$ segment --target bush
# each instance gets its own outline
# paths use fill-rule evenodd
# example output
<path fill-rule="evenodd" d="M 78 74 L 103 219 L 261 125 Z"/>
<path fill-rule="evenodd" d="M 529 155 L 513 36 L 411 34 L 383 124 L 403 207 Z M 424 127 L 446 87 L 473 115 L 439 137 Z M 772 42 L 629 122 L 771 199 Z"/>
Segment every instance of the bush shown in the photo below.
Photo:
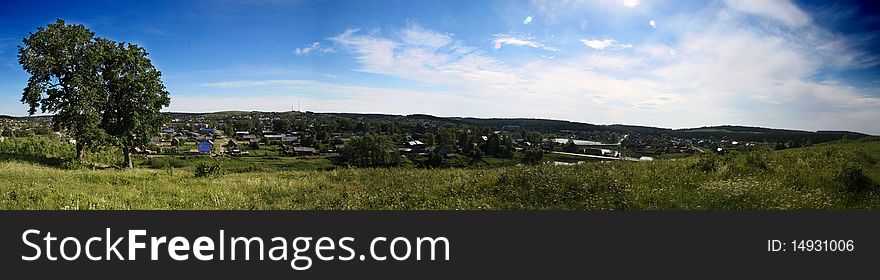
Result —
<path fill-rule="evenodd" d="M 725 157 L 725 163 L 723 169 L 723 174 L 728 176 L 755 175 L 766 173 L 770 170 L 770 166 L 767 153 L 759 151 L 754 151 L 750 152 L 732 154 Z"/>
<path fill-rule="evenodd" d="M 208 162 L 201 162 L 196 165 L 195 171 L 195 177 L 209 177 L 218 176 L 222 174 L 222 166 L 221 161 L 213 160 Z"/>
<path fill-rule="evenodd" d="M 63 169 L 70 170 L 78 170 L 83 169 L 87 166 L 82 163 L 78 161 L 74 160 L 70 159 L 72 160 L 64 160 L 61 165 L 60 167 Z"/>
<path fill-rule="evenodd" d="M 691 163 L 688 167 L 695 170 L 701 171 L 707 173 L 714 172 L 718 166 L 718 157 L 714 155 L 710 154 L 702 154 L 697 158 L 695 162 Z"/>
<path fill-rule="evenodd" d="M 349 165 L 359 167 L 384 167 L 397 166 L 401 164 L 401 160 L 396 152 L 396 148 L 387 137 L 381 136 L 376 137 L 372 136 L 356 137 L 352 139 L 340 153 L 340 155 L 337 159 L 340 164 Z"/>
<path fill-rule="evenodd" d="M 532 148 L 525 150 L 525 151 L 522 159 L 523 163 L 535 165 L 541 163 L 542 159 L 543 159 L 544 153 L 540 148 Z"/>
<path fill-rule="evenodd" d="M 833 176 L 833 180 L 839 184 L 841 191 L 849 193 L 859 193 L 871 190 L 876 185 L 871 178 L 866 175 L 863 168 L 852 165 L 846 165 L 836 169 Z"/>
<path fill-rule="evenodd" d="M 151 157 L 147 159 L 147 164 L 152 168 L 159 169 L 172 168 L 179 168 L 187 166 L 188 164 L 187 162 L 178 158 L 174 157 Z"/>

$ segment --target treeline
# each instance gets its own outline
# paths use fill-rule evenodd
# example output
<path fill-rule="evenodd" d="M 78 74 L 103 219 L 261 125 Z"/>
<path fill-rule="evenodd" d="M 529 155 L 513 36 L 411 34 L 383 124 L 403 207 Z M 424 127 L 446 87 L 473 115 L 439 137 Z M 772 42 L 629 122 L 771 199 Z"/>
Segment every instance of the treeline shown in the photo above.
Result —
<path fill-rule="evenodd" d="M 516 146 L 514 142 L 514 137 L 524 137 L 530 138 L 540 144 L 540 134 L 527 132 L 523 135 L 519 133 L 481 133 L 487 131 L 446 128 L 440 128 L 437 134 L 431 133 L 425 133 L 414 135 L 414 141 L 419 141 L 415 151 L 402 152 L 390 136 L 382 135 L 358 136 L 348 141 L 335 160 L 335 164 L 358 167 L 387 167 L 411 165 L 418 167 L 432 168 L 437 167 L 460 167 L 471 166 L 479 163 L 486 157 L 491 157 L 507 160 L 514 160 L 516 152 Z M 523 150 L 522 163 L 536 164 L 541 162 L 544 153 L 539 144 Z M 417 157 L 417 153 L 425 155 Z"/>

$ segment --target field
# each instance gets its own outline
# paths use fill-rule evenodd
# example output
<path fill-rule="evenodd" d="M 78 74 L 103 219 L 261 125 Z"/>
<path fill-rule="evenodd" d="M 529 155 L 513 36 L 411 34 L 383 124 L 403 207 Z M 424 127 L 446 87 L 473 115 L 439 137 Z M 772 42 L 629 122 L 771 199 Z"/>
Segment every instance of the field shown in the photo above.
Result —
<path fill-rule="evenodd" d="M 400 168 L 334 168 L 326 159 L 272 158 L 258 157 L 220 161 L 221 175 L 196 177 L 194 171 L 196 163 L 215 161 L 207 158 L 173 158 L 164 163 L 153 163 L 141 160 L 138 168 L 128 170 L 76 167 L 59 158 L 59 152 L 37 146 L 16 153 L 0 153 L 0 209 L 648 209 L 738 209 L 880 209 L 880 139 L 870 137 L 857 140 L 830 142 L 809 147 L 777 151 L 738 153 L 723 156 L 707 155 L 643 162 L 591 162 L 570 166 L 553 165 L 430 169 Z M 96 162 L 109 155 L 89 154 Z"/>

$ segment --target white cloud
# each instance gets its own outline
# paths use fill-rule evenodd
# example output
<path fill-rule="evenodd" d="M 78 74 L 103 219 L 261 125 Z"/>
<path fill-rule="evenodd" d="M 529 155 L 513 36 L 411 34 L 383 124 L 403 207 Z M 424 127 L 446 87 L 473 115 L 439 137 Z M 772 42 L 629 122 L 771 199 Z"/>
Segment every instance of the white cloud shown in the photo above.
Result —
<path fill-rule="evenodd" d="M 559 51 L 559 49 L 554 47 L 550 47 L 543 44 L 530 38 L 523 37 L 510 35 L 506 34 L 496 34 L 493 42 L 496 49 L 500 48 L 504 45 L 525 46 L 543 49 L 549 51 Z"/>
<path fill-rule="evenodd" d="M 579 40 L 585 45 L 591 48 L 601 50 L 619 50 L 629 48 L 633 46 L 630 44 L 620 43 L 612 39 L 605 39 L 601 40 L 593 39 L 590 40 L 584 39 Z"/>
<path fill-rule="evenodd" d="M 648 45 L 643 45 L 637 48 L 636 51 L 639 54 L 651 59 L 660 60 L 668 60 L 674 58 L 676 53 L 675 49 L 665 44 L 652 44 Z"/>
<path fill-rule="evenodd" d="M 624 7 L 630 8 L 638 6 L 640 3 L 640 1 L 638 0 L 622 0 Z"/>
<path fill-rule="evenodd" d="M 294 50 L 294 54 L 299 55 L 307 55 L 314 52 L 315 53 L 332 53 L 336 51 L 333 48 L 324 46 L 322 45 L 318 42 L 313 42 L 313 43 L 306 46 L 302 48 L 297 48 Z"/>
<path fill-rule="evenodd" d="M 396 39 L 382 37 L 376 34 L 361 34 L 355 29 L 351 29 L 329 39 L 355 55 L 355 59 L 360 63 L 360 68 L 354 69 L 359 71 L 393 76 L 430 84 L 440 84 L 458 87 L 468 83 L 488 87 L 511 82 L 512 77 L 498 60 L 482 55 L 476 48 L 470 47 L 459 41 L 452 40 L 438 39 L 448 35 L 425 29 L 413 24 L 402 32 L 403 35 Z M 410 40 L 414 37 L 436 38 L 426 45 L 423 41 Z"/>
<path fill-rule="evenodd" d="M 809 15 L 788 0 L 725 0 L 725 3 L 731 8 L 737 11 L 756 15 L 779 21 L 791 27 L 802 27 L 810 24 L 812 20 Z"/>
<path fill-rule="evenodd" d="M 427 30 L 416 24 L 411 23 L 409 27 L 401 31 L 401 40 L 405 43 L 416 46 L 424 46 L 436 50 L 453 42 L 449 35 Z"/>
<path fill-rule="evenodd" d="M 880 118 L 880 98 L 869 97 L 859 89 L 834 80 L 816 80 L 813 76 L 827 64 L 814 55 L 813 43 L 726 22 L 710 22 L 698 30 L 672 28 L 685 19 L 670 19 L 663 24 L 673 30 L 680 30 L 678 42 L 641 44 L 631 52 L 575 52 L 553 59 L 535 57 L 510 64 L 468 45 L 451 35 L 411 25 L 403 30 L 384 36 L 379 31 L 363 32 L 352 29 L 330 38 L 340 49 L 352 55 L 358 66 L 355 70 L 424 83 L 432 90 L 416 90 L 395 88 L 384 85 L 344 85 L 302 80 L 253 80 L 206 84 L 205 89 L 240 92 L 242 96 L 253 93 L 270 93 L 268 97 L 229 97 L 206 101 L 195 97 L 174 98 L 172 108 L 252 109 L 256 106 L 262 109 L 289 110 L 288 104 L 301 100 L 306 110 L 396 113 L 400 114 L 423 113 L 446 116 L 507 117 L 532 117 L 561 119 L 594 123 L 621 123 L 670 127 L 691 127 L 707 125 L 735 124 L 804 129 L 846 129 L 880 134 L 873 121 Z M 610 39 L 585 40 L 581 42 L 593 48 L 607 50 L 633 47 Z M 501 40 L 509 37 L 497 36 L 498 43 L 536 48 L 543 46 L 532 40 Z M 236 104 L 247 104 L 248 108 L 232 108 Z"/>

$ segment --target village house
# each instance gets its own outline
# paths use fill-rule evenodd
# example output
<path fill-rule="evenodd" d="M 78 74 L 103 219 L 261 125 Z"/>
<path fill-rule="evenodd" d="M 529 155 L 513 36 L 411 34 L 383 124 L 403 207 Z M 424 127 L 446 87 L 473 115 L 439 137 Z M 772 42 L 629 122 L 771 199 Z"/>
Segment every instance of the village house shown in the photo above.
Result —
<path fill-rule="evenodd" d="M 312 147 L 294 147 L 294 152 L 298 155 L 316 155 L 318 154 L 318 150 Z"/>
<path fill-rule="evenodd" d="M 264 135 L 265 140 L 266 138 L 267 143 L 278 143 L 282 142 L 282 139 L 287 135 L 281 134 L 267 134 L 269 135 Z"/>

